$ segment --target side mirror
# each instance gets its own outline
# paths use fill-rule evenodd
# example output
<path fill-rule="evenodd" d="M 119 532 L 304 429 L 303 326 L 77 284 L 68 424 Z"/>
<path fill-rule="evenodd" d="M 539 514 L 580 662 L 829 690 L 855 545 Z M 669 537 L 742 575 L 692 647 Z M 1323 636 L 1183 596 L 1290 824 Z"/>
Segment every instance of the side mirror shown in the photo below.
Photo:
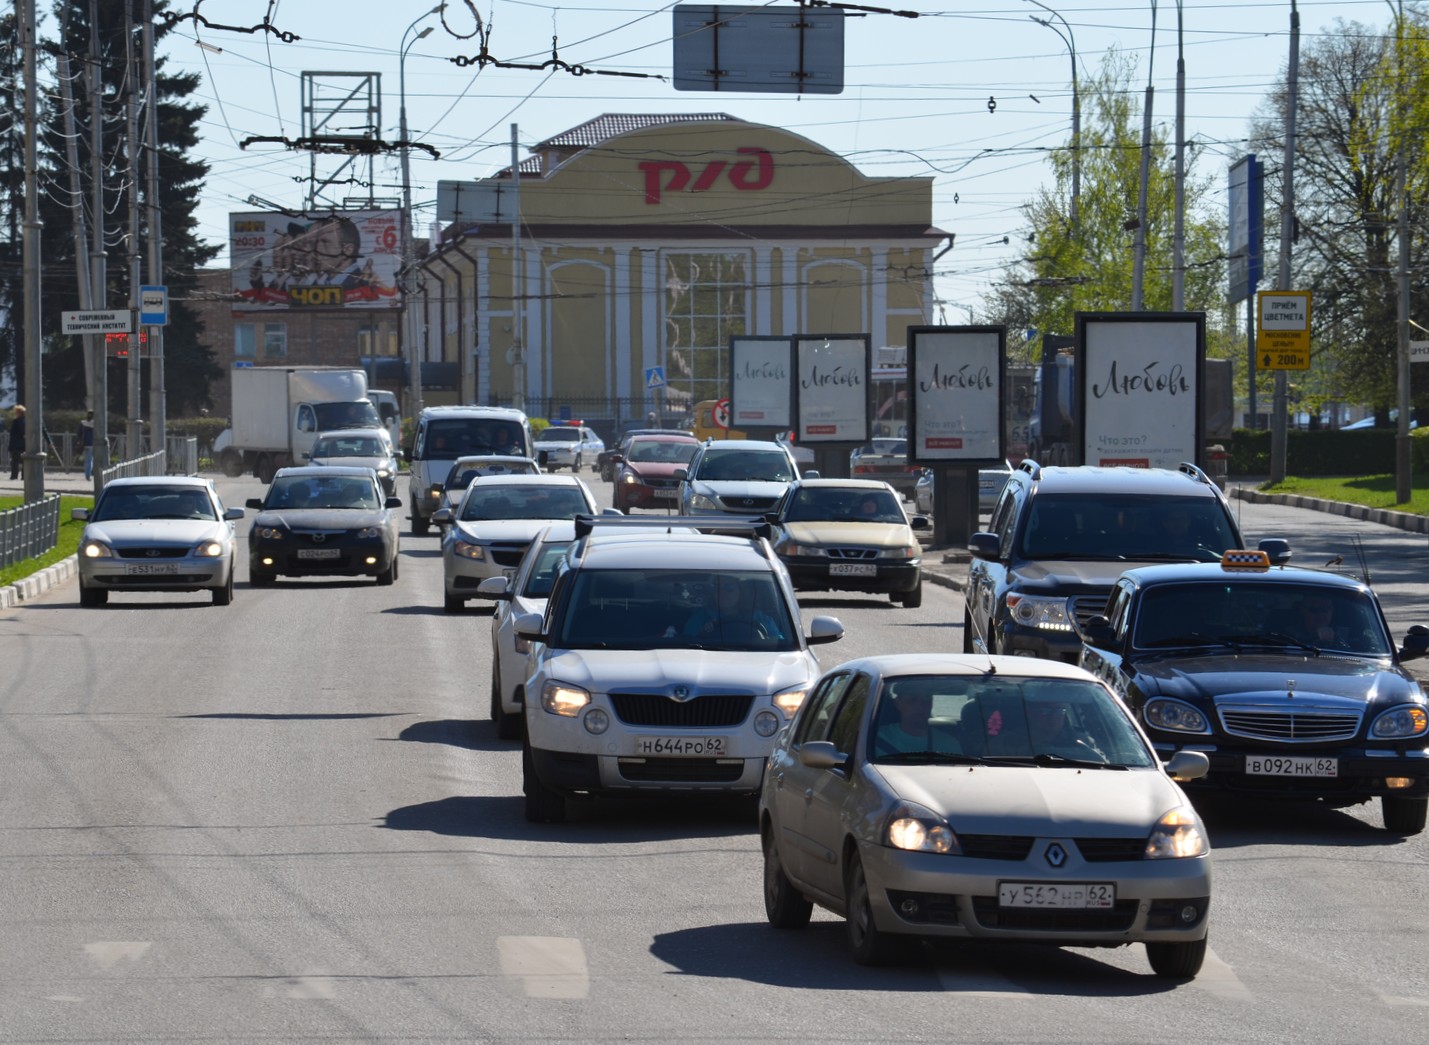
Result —
<path fill-rule="evenodd" d="M 449 525 L 452 521 L 452 510 L 448 507 L 442 507 L 433 512 L 431 517 L 431 521 L 440 525 Z"/>
<path fill-rule="evenodd" d="M 403 505 L 403 500 L 399 497 L 393 496 L 385 498 L 384 505 L 385 509 L 400 509 Z"/>
<path fill-rule="evenodd" d="M 88 521 L 90 514 L 90 509 L 86 508 L 73 508 L 71 511 L 71 519 L 78 521 Z"/>
<path fill-rule="evenodd" d="M 246 509 L 239 507 L 230 507 L 225 510 L 223 518 L 227 521 L 234 521 L 245 518 Z"/>
<path fill-rule="evenodd" d="M 1403 645 L 1397 654 L 1400 661 L 1415 659 L 1429 655 L 1429 627 L 1422 625 L 1414 625 L 1408 629 Z"/>
<path fill-rule="evenodd" d="M 1164 765 L 1165 772 L 1179 782 L 1188 781 L 1205 777 L 1209 771 L 1209 758 L 1204 752 L 1189 750 L 1178 750 Z"/>
<path fill-rule="evenodd" d="M 245 503 L 247 508 L 261 511 L 263 507 L 263 501 L 259 498 L 248 498 Z"/>
<path fill-rule="evenodd" d="M 1272 564 L 1281 565 L 1289 563 L 1292 557 L 1291 549 L 1288 540 L 1277 538 L 1268 538 L 1260 541 L 1258 545 L 1259 549 L 1267 554 Z"/>
<path fill-rule="evenodd" d="M 542 615 L 537 613 L 528 613 L 517 617 L 513 624 L 514 629 L 517 635 L 523 638 L 534 641 L 544 641 L 545 636 L 542 631 Z"/>
<path fill-rule="evenodd" d="M 312 456 L 309 452 L 305 452 L 299 455 L 303 460 L 308 461 L 312 461 Z"/>
<path fill-rule="evenodd" d="M 674 470 L 673 474 L 673 478 L 677 480 L 683 481 L 688 478 L 688 470 L 684 468 L 679 468 Z"/>
<path fill-rule="evenodd" d="M 810 645 L 824 644 L 840 640 L 844 634 L 843 624 L 837 618 L 822 616 L 812 618 L 806 642 Z"/>
<path fill-rule="evenodd" d="M 814 769 L 842 769 L 847 763 L 847 757 L 839 751 L 832 741 L 807 741 L 799 747 L 798 760 L 802 765 Z"/>
<path fill-rule="evenodd" d="M 968 551 L 974 558 L 987 561 L 996 561 L 1000 554 L 1000 543 L 996 534 L 988 532 L 976 532 L 969 537 Z"/>
<path fill-rule="evenodd" d="M 481 581 L 477 589 L 478 596 L 499 601 L 509 601 L 513 596 L 507 579 L 504 575 L 489 577 Z"/>
<path fill-rule="evenodd" d="M 622 516 L 626 514 L 620 509 L 612 507 L 606 507 L 601 509 L 600 515 L 607 515 Z"/>
<path fill-rule="evenodd" d="M 1074 625 L 1075 629 L 1084 642 L 1094 647 L 1103 648 L 1111 648 L 1114 644 L 1114 631 L 1108 618 L 1102 615 L 1097 615 L 1088 619 L 1085 623 Z"/>
<path fill-rule="evenodd" d="M 926 530 L 931 529 L 931 522 L 928 517 L 921 515 L 913 515 L 910 520 L 910 527 L 915 530 Z"/>

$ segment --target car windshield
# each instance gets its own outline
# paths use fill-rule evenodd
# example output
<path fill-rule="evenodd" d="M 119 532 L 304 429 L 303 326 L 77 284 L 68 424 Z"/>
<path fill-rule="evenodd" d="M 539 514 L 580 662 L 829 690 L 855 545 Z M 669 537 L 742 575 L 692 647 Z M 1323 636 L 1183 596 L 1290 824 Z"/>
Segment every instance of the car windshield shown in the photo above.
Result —
<path fill-rule="evenodd" d="M 351 436 L 342 437 L 321 437 L 315 442 L 311 457 L 316 458 L 353 457 L 387 457 L 386 446 L 379 437 Z"/>
<path fill-rule="evenodd" d="M 532 564 L 521 592 L 522 597 L 534 599 L 547 598 L 551 592 L 557 568 L 572 541 L 548 541 L 537 548 L 533 553 L 537 558 Z"/>
<path fill-rule="evenodd" d="M 697 478 L 706 481 L 766 481 L 789 482 L 796 478 L 791 462 L 786 455 L 776 450 L 720 450 L 706 452 L 701 461 Z"/>
<path fill-rule="evenodd" d="M 465 490 L 475 478 L 488 475 L 538 474 L 534 462 L 520 458 L 494 458 L 487 461 L 456 466 L 449 473 L 444 485 L 446 490 Z"/>
<path fill-rule="evenodd" d="M 382 424 L 375 407 L 370 401 L 365 399 L 357 402 L 339 403 L 318 403 L 313 405 L 318 430 L 346 428 L 381 428 Z"/>
<path fill-rule="evenodd" d="M 687 464 L 698 447 L 697 443 L 691 442 L 648 440 L 636 439 L 630 444 L 626 457 L 628 461 L 636 463 L 662 463 Z"/>
<path fill-rule="evenodd" d="M 275 477 L 264 503 L 265 509 L 332 509 L 377 510 L 384 506 L 374 481 L 360 475 L 334 476 L 298 475 Z"/>
<path fill-rule="evenodd" d="M 569 519 L 596 510 L 579 487 L 568 485 L 527 484 L 523 485 L 477 482 L 469 490 L 462 504 L 460 517 L 462 521 L 544 519 Z"/>
<path fill-rule="evenodd" d="M 514 455 L 526 456 L 522 426 L 518 422 L 491 418 L 460 417 L 456 418 L 435 418 L 428 422 L 422 454 L 427 458 L 453 460 L 459 457 L 485 453 L 501 455 Z"/>
<path fill-rule="evenodd" d="M 194 519 L 217 520 L 216 511 L 207 492 L 200 488 L 156 484 L 147 486 L 127 485 L 111 485 L 104 490 L 97 506 L 89 520 L 98 522 L 120 520 L 153 519 Z"/>
<path fill-rule="evenodd" d="M 866 754 L 870 761 L 909 763 L 972 760 L 993 764 L 1088 765 L 1118 768 L 1153 766 L 1155 759 L 1113 696 L 1099 683 L 1077 679 L 1019 677 L 1001 674 L 900 676 L 884 681 L 871 716 Z"/>
<path fill-rule="evenodd" d="M 799 649 L 798 632 L 774 573 L 767 571 L 707 571 L 623 569 L 584 569 L 577 572 L 552 644 L 565 648 L 653 649 L 658 648 L 739 651 L 791 651 Z"/>
<path fill-rule="evenodd" d="M 878 489 L 802 487 L 793 494 L 786 510 L 785 521 L 794 522 L 814 521 L 869 522 L 905 524 L 906 520 L 898 500 L 890 491 Z"/>
<path fill-rule="evenodd" d="M 1363 590 L 1324 585 L 1269 583 L 1250 578 L 1225 577 L 1213 583 L 1169 584 L 1150 586 L 1142 592 L 1132 629 L 1132 646 L 1145 650 L 1258 645 L 1346 653 L 1379 658 L 1389 656 L 1393 647 L 1372 596 Z"/>
<path fill-rule="evenodd" d="M 540 442 L 579 442 L 581 437 L 580 430 L 573 428 L 552 426 L 546 429 L 539 437 Z"/>
<path fill-rule="evenodd" d="M 1084 494 L 1039 494 L 1033 501 L 1017 554 L 1024 559 L 1077 559 L 1149 561 L 1153 560 L 1218 562 L 1224 551 L 1239 545 L 1231 519 L 1216 497 L 1184 497 L 1088 493 Z"/>

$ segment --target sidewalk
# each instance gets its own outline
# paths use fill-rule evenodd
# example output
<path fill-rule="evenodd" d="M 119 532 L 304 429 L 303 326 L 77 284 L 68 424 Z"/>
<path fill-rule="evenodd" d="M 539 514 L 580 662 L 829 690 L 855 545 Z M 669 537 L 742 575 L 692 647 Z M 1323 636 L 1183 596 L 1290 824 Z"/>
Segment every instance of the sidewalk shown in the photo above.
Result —
<path fill-rule="evenodd" d="M 27 599 L 32 599 L 62 584 L 76 573 L 75 557 L 71 556 L 9 585 L 0 587 L 0 609 L 8 609 Z M 62 496 L 93 496 L 93 482 L 84 478 L 82 470 L 76 469 L 69 472 L 47 470 L 44 477 L 44 491 L 46 495 L 58 494 Z M 24 493 L 24 479 L 10 480 L 7 471 L 0 473 L 0 496 L 22 497 Z"/>

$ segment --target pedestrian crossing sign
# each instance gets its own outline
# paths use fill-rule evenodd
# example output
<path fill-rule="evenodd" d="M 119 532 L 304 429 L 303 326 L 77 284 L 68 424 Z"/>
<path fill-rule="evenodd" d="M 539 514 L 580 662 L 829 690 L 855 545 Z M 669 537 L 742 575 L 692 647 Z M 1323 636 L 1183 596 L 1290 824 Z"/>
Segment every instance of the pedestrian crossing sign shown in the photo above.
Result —
<path fill-rule="evenodd" d="M 660 366 L 645 368 L 645 389 L 650 390 L 664 388 L 666 384 L 664 368 Z"/>

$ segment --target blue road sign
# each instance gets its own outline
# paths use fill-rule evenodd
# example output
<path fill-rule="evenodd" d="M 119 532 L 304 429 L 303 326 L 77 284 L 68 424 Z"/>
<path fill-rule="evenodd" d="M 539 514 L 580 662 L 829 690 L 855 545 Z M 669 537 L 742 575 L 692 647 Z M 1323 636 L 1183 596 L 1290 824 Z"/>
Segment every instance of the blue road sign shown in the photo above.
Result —
<path fill-rule="evenodd" d="M 659 389 L 666 387 L 666 382 L 664 368 L 660 366 L 645 368 L 645 386 L 647 390 Z"/>
<path fill-rule="evenodd" d="M 145 285 L 140 287 L 139 309 L 141 325 L 160 326 L 167 324 L 168 310 L 167 287 L 160 285 Z"/>

